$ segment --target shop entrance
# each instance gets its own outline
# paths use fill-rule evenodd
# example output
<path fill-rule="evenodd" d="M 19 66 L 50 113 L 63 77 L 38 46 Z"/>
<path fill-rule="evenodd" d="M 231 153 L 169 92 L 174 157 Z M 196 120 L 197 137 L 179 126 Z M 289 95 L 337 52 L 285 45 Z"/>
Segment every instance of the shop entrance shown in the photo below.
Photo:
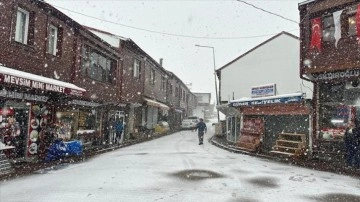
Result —
<path fill-rule="evenodd" d="M 110 126 L 106 127 L 110 130 L 105 132 L 109 133 L 107 134 L 109 135 L 104 134 L 109 137 L 108 138 L 109 143 L 114 143 L 115 141 L 116 135 L 114 126 L 117 119 L 119 119 L 120 123 L 122 123 L 123 127 L 124 127 L 120 142 L 122 142 L 124 137 L 123 136 L 125 129 L 125 112 L 123 111 L 112 111 L 109 113 L 108 122 L 107 124 Z"/>
<path fill-rule="evenodd" d="M 239 117 L 227 117 L 227 124 L 226 128 L 227 134 L 227 140 L 232 142 L 236 142 L 237 136 L 239 136 L 240 132 L 240 126 L 241 122 Z"/>
<path fill-rule="evenodd" d="M 2 101 L 4 102 L 0 102 L 0 123 L 1 141 L 6 145 L 16 147 L 11 151 L 7 151 L 7 156 L 14 158 L 24 158 L 25 156 L 27 135 L 28 133 L 29 108 L 29 106 L 24 102 L 18 102 L 10 100 Z"/>

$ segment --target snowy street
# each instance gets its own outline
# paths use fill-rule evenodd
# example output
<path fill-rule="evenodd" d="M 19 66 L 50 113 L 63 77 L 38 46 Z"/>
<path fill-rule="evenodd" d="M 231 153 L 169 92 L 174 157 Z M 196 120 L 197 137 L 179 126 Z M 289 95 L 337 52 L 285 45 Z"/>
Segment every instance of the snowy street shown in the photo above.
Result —
<path fill-rule="evenodd" d="M 0 201 L 78 201 L 208 201 L 226 201 L 230 202 L 243 201 L 360 201 L 360 181 L 354 178 L 292 166 L 240 154 L 234 154 L 211 145 L 208 141 L 204 141 L 204 145 L 198 145 L 197 134 L 191 131 L 183 131 L 147 142 L 123 148 L 97 156 L 86 162 L 75 164 L 69 164 L 39 171 L 33 175 L 0 183 Z M 210 138 L 213 132 L 210 130 L 205 136 L 206 140 Z"/>

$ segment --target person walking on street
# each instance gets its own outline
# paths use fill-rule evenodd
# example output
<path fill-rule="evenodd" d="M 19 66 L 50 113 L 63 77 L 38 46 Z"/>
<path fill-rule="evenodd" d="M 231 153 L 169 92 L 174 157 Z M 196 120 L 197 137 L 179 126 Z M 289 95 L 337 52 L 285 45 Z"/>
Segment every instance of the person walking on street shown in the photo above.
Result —
<path fill-rule="evenodd" d="M 203 144 L 203 140 L 204 134 L 205 133 L 207 132 L 207 128 L 205 123 L 204 123 L 202 118 L 198 119 L 201 121 L 197 123 L 195 127 L 195 132 L 196 130 L 198 131 L 199 145 L 202 145 Z"/>
<path fill-rule="evenodd" d="M 359 147 L 360 135 L 360 126 L 357 120 L 355 120 L 355 126 L 350 128 L 346 130 L 344 137 L 344 141 L 346 152 L 346 163 L 348 167 L 353 167 L 359 168 L 360 164 L 360 151 Z"/>
<path fill-rule="evenodd" d="M 121 122 L 119 118 L 115 118 L 117 119 L 115 120 L 113 128 L 114 128 L 116 136 L 115 141 L 115 145 L 116 143 L 119 144 L 121 139 L 121 135 L 123 131 L 124 127 L 123 126 L 122 120 Z"/>
<path fill-rule="evenodd" d="M 353 143 L 354 149 L 354 158 L 353 165 L 354 163 L 354 168 L 359 169 L 360 169 L 360 124 L 358 119 L 356 122 L 355 120 L 355 127 L 352 132 L 353 132 L 354 140 L 354 145 Z"/>

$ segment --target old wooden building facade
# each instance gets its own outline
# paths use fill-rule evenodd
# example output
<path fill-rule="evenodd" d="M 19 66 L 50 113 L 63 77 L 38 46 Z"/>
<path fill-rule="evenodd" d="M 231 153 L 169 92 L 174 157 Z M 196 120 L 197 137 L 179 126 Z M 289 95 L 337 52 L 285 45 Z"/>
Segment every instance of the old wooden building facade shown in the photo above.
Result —
<path fill-rule="evenodd" d="M 313 134 L 314 140 L 314 154 L 321 158 L 329 160 L 340 159 L 343 155 L 343 138 L 346 128 L 352 126 L 356 117 L 360 119 L 360 8 L 360 2 L 352 0 L 309 0 L 299 4 L 300 18 L 301 19 L 300 28 L 301 53 L 300 60 L 300 76 L 304 79 L 314 83 L 313 105 L 314 111 L 313 117 L 314 123 Z"/>

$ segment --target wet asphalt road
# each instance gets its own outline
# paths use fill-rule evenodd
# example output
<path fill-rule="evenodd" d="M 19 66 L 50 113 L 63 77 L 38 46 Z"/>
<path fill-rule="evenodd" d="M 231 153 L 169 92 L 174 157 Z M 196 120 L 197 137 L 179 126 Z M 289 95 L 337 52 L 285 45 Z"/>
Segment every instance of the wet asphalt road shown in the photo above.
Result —
<path fill-rule="evenodd" d="M 85 162 L 74 164 L 67 164 L 38 171 L 32 175 L 0 183 L 0 201 L 100 201 L 134 201 L 138 202 L 149 201 L 217 201 L 235 202 L 240 201 L 340 201 L 360 201 L 360 183 L 359 179 L 293 166 L 249 156 L 231 153 L 216 147 L 205 141 L 204 145 L 198 145 L 197 134 L 191 131 L 182 131 L 174 134 L 100 155 Z M 212 133 L 211 129 L 204 139 L 209 139 Z"/>

